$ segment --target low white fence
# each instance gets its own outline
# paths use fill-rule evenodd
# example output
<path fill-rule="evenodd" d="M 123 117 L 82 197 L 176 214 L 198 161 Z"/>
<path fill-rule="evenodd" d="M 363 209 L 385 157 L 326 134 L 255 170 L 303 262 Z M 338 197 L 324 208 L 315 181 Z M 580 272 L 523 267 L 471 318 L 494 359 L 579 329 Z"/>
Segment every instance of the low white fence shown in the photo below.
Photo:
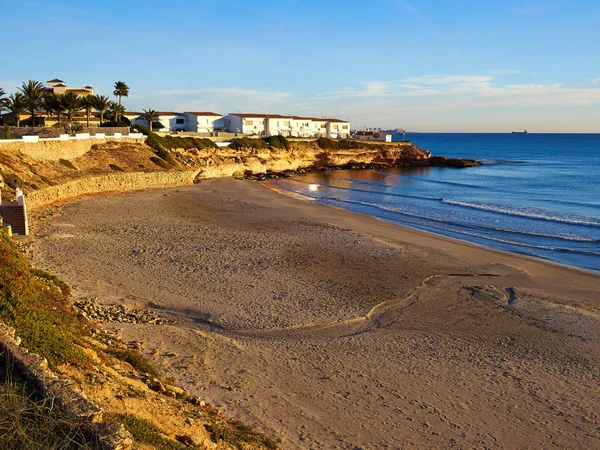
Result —
<path fill-rule="evenodd" d="M 98 133 L 94 135 L 90 135 L 89 133 L 79 133 L 74 136 L 71 136 L 67 134 L 62 134 L 57 138 L 41 138 L 36 135 L 25 135 L 20 139 L 0 139 L 0 143 L 12 143 L 16 142 L 29 143 L 34 143 L 48 141 L 61 141 L 76 140 L 99 139 L 140 139 L 144 138 L 144 133 L 130 133 L 127 135 L 122 135 L 122 133 L 115 133 L 111 136 L 106 136 L 105 133 Z"/>

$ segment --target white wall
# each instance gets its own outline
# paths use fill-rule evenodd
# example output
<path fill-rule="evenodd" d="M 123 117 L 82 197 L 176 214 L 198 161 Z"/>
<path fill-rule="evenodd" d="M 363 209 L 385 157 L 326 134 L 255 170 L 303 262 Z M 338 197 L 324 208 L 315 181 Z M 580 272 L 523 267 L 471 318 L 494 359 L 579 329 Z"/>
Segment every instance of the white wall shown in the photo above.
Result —
<path fill-rule="evenodd" d="M 242 118 L 238 116 L 231 114 L 227 115 L 223 117 L 225 131 L 233 133 L 242 133 L 243 126 L 242 125 Z"/>
<path fill-rule="evenodd" d="M 179 116 L 165 116 L 165 118 L 168 117 L 168 124 L 165 130 L 173 131 L 178 130 L 188 131 L 188 119 L 187 115 L 181 115 Z M 164 124 L 161 116 L 160 122 Z M 178 121 L 184 123 L 177 123 Z"/>
<path fill-rule="evenodd" d="M 213 132 L 215 128 L 224 129 L 223 116 L 215 116 L 211 115 L 207 116 L 199 116 L 195 114 L 189 113 L 184 113 L 188 120 L 188 126 L 187 130 L 194 132 Z"/>

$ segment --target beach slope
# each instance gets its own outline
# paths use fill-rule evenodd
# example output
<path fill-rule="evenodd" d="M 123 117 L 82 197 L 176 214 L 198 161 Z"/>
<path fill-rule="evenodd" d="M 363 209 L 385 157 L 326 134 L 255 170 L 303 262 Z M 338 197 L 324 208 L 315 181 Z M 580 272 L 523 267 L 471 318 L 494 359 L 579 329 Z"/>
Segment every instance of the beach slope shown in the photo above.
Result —
<path fill-rule="evenodd" d="M 600 279 L 599 275 L 451 240 L 344 211 L 284 196 L 255 182 L 225 179 L 205 181 L 195 186 L 128 193 L 84 199 L 40 213 L 35 225 L 38 236 L 31 251 L 37 264 L 71 282 L 78 297 L 98 297 L 101 303 L 152 309 L 170 320 L 164 325 L 107 323 L 106 328 L 119 331 L 124 340 L 142 340 L 144 351 L 184 388 L 235 416 L 258 425 L 270 435 L 281 439 L 282 448 L 531 448 L 599 448 Z"/>

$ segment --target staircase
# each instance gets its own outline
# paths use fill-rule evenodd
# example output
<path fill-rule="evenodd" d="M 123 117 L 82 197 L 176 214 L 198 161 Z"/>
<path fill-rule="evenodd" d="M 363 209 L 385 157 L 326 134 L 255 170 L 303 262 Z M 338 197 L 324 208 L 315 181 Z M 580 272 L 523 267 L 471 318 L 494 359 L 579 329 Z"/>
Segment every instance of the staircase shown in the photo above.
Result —
<path fill-rule="evenodd" d="M 26 223 L 24 206 L 20 205 L 16 202 L 3 202 L 0 206 L 0 215 L 3 221 L 4 225 L 11 225 L 13 235 L 14 234 L 23 235 L 23 236 L 27 234 L 27 230 Z"/>

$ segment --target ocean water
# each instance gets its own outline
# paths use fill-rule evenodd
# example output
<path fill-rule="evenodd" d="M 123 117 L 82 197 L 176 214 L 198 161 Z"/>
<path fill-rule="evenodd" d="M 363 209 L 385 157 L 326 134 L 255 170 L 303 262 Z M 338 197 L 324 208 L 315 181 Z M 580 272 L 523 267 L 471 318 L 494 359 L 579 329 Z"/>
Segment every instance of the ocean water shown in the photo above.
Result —
<path fill-rule="evenodd" d="M 400 224 L 503 250 L 545 259 L 564 264 L 600 272 L 600 134 L 424 134 L 409 134 L 406 138 L 435 155 L 478 159 L 486 162 L 482 166 L 462 169 L 421 167 L 355 171 L 341 170 L 303 174 L 293 178 L 273 181 L 280 189 L 292 191 L 311 197 L 320 203 L 332 205 Z"/>

